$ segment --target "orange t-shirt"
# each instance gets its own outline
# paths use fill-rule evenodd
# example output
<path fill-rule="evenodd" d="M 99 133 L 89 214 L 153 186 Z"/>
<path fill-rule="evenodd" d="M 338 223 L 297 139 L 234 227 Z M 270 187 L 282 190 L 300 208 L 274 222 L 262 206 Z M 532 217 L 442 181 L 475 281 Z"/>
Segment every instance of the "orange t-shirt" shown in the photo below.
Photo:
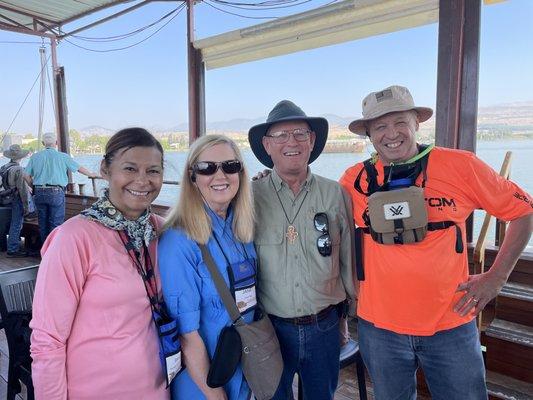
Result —
<path fill-rule="evenodd" d="M 403 245 L 383 245 L 374 241 L 369 234 L 364 234 L 363 251 L 363 263 L 366 279 L 360 283 L 357 315 L 378 327 L 402 334 L 428 336 L 442 330 L 454 328 L 471 320 L 473 315 L 462 317 L 452 309 L 463 293 L 456 293 L 457 286 L 468 279 L 468 263 L 466 245 L 461 255 L 455 252 L 456 226 L 447 229 L 428 232 L 423 242 Z M 504 179 L 471 152 L 436 147 L 430 152 L 427 169 L 427 177 L 424 193 L 430 222 L 453 221 L 460 227 L 464 244 L 466 244 L 465 220 L 476 209 L 482 209 L 502 220 L 508 221 L 533 212 L 533 199 L 514 183 Z M 346 170 L 339 182 L 350 193 L 353 203 L 355 225 L 365 226 L 362 215 L 367 206 L 367 197 L 354 190 L 354 181 L 364 165 L 360 163 Z M 383 184 L 383 165 L 379 160 L 375 165 L 378 172 L 378 183 Z M 366 173 L 362 172 L 361 189 L 367 190 Z M 418 176 L 417 185 L 421 184 L 422 176 Z"/>

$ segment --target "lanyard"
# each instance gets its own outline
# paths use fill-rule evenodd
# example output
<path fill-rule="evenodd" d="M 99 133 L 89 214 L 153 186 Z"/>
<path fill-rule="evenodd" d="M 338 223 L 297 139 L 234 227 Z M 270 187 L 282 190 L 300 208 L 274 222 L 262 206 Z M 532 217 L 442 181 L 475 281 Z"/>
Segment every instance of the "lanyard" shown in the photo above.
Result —
<path fill-rule="evenodd" d="M 225 259 L 228 267 L 231 265 L 229 259 L 225 253 L 223 248 L 220 243 L 217 237 L 215 232 L 213 230 L 213 237 L 215 240 Z M 243 256 L 245 260 L 249 259 L 249 257 L 245 247 L 243 243 L 241 243 L 242 248 L 244 252 L 245 253 L 241 253 L 234 239 L 230 237 L 238 253 Z"/>
<path fill-rule="evenodd" d="M 120 238 L 128 254 L 136 267 L 139 274 L 142 278 L 150 304 L 152 309 L 159 312 L 164 311 L 160 304 L 158 291 L 152 261 L 147 246 L 143 243 L 144 262 L 143 264 L 140 252 L 134 249 L 133 244 L 126 232 L 122 231 L 119 231 Z"/>

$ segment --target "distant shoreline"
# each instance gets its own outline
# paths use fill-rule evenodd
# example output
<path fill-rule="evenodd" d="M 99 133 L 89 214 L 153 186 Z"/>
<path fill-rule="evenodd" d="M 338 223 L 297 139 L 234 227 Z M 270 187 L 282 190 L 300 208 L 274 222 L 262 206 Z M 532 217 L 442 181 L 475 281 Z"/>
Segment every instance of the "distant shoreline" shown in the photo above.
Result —
<path fill-rule="evenodd" d="M 490 138 L 478 138 L 477 142 L 495 142 L 502 141 L 500 142 L 515 141 L 522 141 L 533 140 L 533 135 L 517 135 L 517 137 Z M 165 149 L 165 153 L 184 153 L 188 151 L 188 148 L 184 149 Z M 78 152 L 80 153 L 70 153 L 73 155 L 102 155 L 105 153 Z M 244 149 L 250 149 L 250 147 L 246 142 L 246 145 L 242 145 L 244 144 L 240 142 L 238 144 L 239 148 Z M 342 141 L 349 142 L 354 139 L 334 139 L 337 141 Z M 422 138 L 421 142 L 426 142 L 426 138 Z"/>

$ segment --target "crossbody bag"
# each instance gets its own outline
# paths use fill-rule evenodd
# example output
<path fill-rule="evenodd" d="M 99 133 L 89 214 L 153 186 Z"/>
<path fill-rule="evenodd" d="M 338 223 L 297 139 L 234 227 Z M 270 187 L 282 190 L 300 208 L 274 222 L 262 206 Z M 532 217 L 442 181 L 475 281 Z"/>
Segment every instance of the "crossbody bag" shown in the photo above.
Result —
<path fill-rule="evenodd" d="M 247 381 L 254 395 L 257 400 L 267 400 L 272 398 L 277 390 L 283 370 L 283 362 L 279 342 L 272 324 L 267 314 L 256 310 L 256 318 L 250 323 L 245 322 L 232 296 L 209 251 L 205 245 L 199 244 L 203 259 L 207 266 L 219 295 L 232 321 L 232 326 L 225 328 L 226 333 L 220 336 L 224 342 L 231 334 L 229 330 L 234 329 L 240 338 L 242 370 Z M 238 341 L 231 339 L 228 346 L 234 346 Z M 228 354 L 233 354 L 232 349 L 228 349 Z M 217 351 L 219 344 L 223 347 L 223 343 L 217 343 Z M 221 354 L 225 353 L 223 349 L 219 349 Z"/>

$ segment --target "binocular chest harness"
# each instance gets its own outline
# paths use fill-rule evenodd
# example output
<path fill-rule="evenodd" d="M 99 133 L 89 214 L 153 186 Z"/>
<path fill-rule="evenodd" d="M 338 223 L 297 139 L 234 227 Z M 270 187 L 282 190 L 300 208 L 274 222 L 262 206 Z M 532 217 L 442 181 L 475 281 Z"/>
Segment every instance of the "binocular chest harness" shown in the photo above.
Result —
<path fill-rule="evenodd" d="M 354 182 L 354 189 L 367 197 L 368 206 L 364 211 L 362 215 L 365 226 L 357 228 L 355 238 L 356 249 L 361 256 L 357 257 L 356 267 L 358 280 L 364 280 L 364 271 L 362 262 L 363 234 L 370 234 L 375 242 L 385 245 L 401 245 L 419 242 L 423 241 L 428 231 L 432 231 L 446 229 L 452 226 L 456 226 L 456 237 L 455 250 L 458 254 L 463 252 L 463 242 L 460 228 L 452 221 L 444 221 L 428 222 L 428 216 L 427 207 L 425 203 L 424 190 L 427 178 L 427 166 L 432 146 L 420 145 L 418 155 L 403 163 L 392 164 L 384 169 L 385 176 L 384 183 L 380 186 L 377 180 L 378 174 L 375 164 L 377 160 L 375 156 L 362 162 L 365 167 L 361 169 Z M 362 190 L 361 183 L 363 171 L 366 172 L 367 191 Z M 423 174 L 420 186 L 415 185 L 419 174 Z"/>

